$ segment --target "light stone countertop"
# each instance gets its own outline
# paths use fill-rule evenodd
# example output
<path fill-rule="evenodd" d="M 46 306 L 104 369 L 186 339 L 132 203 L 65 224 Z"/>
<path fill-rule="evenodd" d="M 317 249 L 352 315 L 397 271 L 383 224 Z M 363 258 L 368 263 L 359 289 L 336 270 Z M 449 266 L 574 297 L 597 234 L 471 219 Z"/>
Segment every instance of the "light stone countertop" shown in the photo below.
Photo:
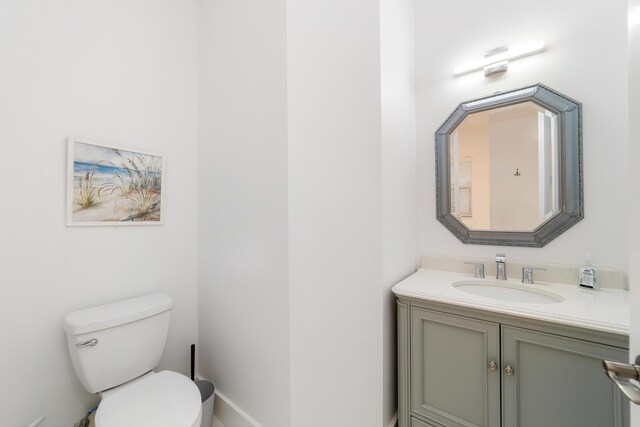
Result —
<path fill-rule="evenodd" d="M 484 310 L 492 312 L 528 318 L 624 335 L 629 335 L 630 315 L 629 291 L 614 289 L 588 290 L 575 285 L 544 282 L 537 282 L 532 285 L 524 285 L 518 280 L 511 278 L 501 283 L 524 286 L 557 294 L 564 298 L 563 302 L 541 304 L 516 302 L 473 295 L 456 288 L 451 284 L 462 281 L 477 281 L 496 282 L 494 278 L 476 279 L 472 274 L 426 269 L 421 269 L 393 287 L 392 290 L 396 296 L 432 301 Z"/>

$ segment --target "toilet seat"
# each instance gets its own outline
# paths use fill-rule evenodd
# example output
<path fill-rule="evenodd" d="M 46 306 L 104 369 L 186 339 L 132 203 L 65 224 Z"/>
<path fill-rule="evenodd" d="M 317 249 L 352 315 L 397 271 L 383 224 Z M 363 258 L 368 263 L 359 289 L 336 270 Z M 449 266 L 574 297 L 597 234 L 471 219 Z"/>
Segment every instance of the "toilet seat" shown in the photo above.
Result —
<path fill-rule="evenodd" d="M 97 427 L 199 427 L 201 420 L 201 399 L 199 390 L 196 385 L 185 376 L 171 371 L 162 371 L 154 375 L 151 375 L 119 390 L 115 390 L 103 398 L 97 410 L 95 422 Z"/>

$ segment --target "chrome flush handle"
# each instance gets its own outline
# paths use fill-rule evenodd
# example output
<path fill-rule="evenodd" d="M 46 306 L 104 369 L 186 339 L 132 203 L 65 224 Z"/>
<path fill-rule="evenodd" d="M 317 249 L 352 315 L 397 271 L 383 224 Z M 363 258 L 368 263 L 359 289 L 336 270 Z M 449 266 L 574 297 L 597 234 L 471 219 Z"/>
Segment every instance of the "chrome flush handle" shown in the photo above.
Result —
<path fill-rule="evenodd" d="M 83 342 L 75 344 L 76 348 L 90 347 L 95 346 L 98 344 L 98 339 L 95 339 L 95 338 L 88 341 Z"/>

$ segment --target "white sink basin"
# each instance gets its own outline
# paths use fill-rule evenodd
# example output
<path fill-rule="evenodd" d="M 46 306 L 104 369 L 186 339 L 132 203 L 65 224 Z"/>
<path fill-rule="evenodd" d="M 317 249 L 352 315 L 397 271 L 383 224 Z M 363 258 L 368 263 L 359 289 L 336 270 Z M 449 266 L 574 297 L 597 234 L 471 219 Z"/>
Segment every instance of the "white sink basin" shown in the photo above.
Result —
<path fill-rule="evenodd" d="M 480 280 L 458 281 L 452 284 L 455 288 L 464 292 L 482 297 L 523 303 L 546 304 L 551 304 L 564 301 L 563 297 L 555 293 L 540 289 L 534 287 L 537 285 L 520 285 L 506 282 L 504 283 Z"/>

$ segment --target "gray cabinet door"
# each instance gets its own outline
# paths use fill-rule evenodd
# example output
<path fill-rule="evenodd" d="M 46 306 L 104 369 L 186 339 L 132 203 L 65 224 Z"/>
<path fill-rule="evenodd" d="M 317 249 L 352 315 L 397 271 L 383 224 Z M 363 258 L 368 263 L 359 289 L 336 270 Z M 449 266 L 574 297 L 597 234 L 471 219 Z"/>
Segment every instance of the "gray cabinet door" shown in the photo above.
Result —
<path fill-rule="evenodd" d="M 629 425 L 628 414 L 628 404 L 612 382 L 604 375 L 601 360 L 627 361 L 627 350 L 558 336 L 511 327 L 502 326 L 503 402 L 503 427 L 625 427 Z M 512 375 L 507 375 L 503 369 L 507 364 L 513 368 Z"/>
<path fill-rule="evenodd" d="M 499 328 L 498 324 L 450 315 L 411 307 L 410 390 L 411 397 L 410 404 L 411 411 L 448 427 L 500 427 L 500 393 Z M 492 360 L 496 363 L 498 369 L 494 371 L 489 369 L 489 364 Z"/>

